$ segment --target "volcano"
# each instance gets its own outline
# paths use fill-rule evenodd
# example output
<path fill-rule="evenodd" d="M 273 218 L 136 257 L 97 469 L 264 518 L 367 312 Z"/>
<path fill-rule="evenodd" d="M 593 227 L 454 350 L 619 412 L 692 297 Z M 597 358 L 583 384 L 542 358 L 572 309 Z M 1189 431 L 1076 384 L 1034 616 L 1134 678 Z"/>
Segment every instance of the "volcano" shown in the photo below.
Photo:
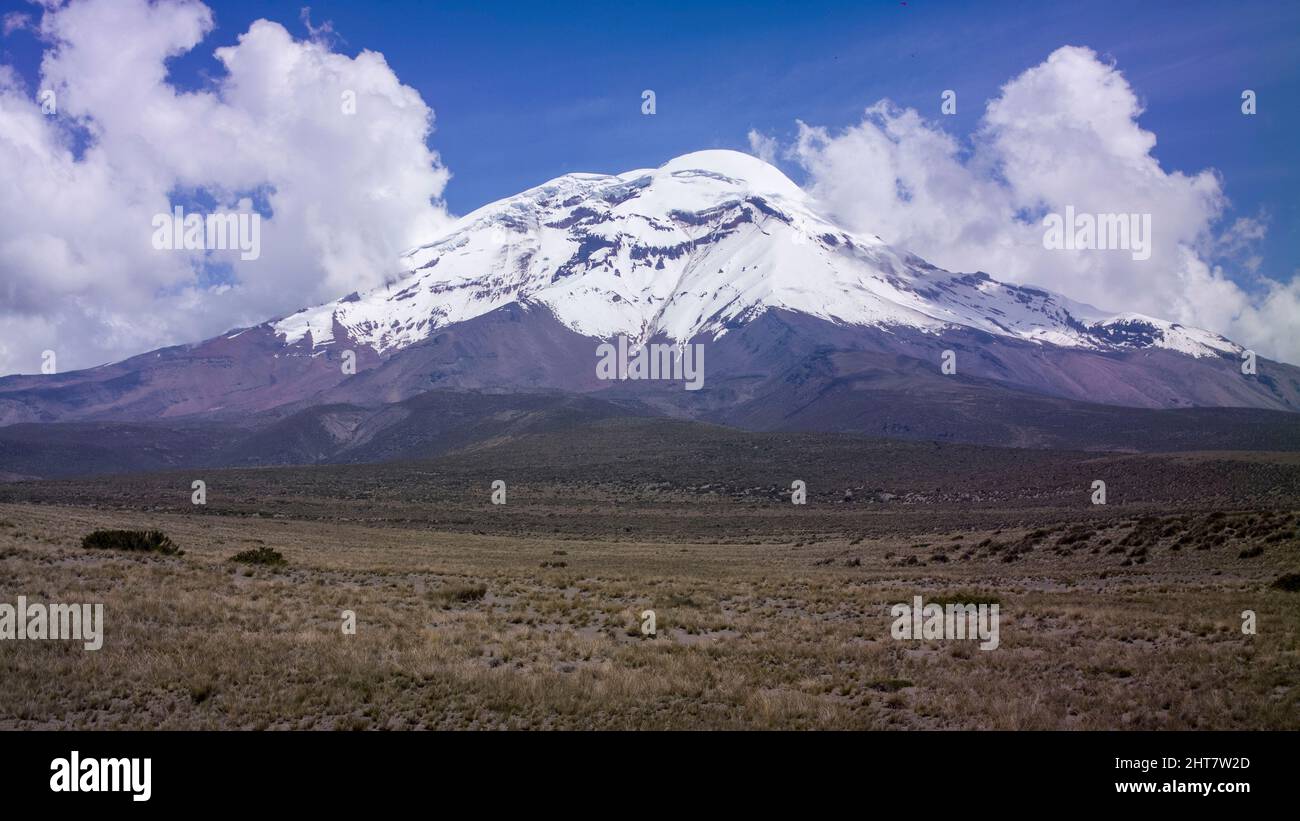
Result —
<path fill-rule="evenodd" d="M 75 428 L 88 438 L 112 425 L 159 451 L 158 467 L 200 459 L 225 464 L 388 458 L 403 451 L 391 438 L 400 429 L 419 453 L 468 442 L 466 429 L 499 435 L 517 425 L 591 414 L 665 415 L 757 430 L 816 430 L 991 444 L 1108 449 L 1291 448 L 1300 418 L 1300 368 L 1258 358 L 1253 373 L 1242 373 L 1243 347 L 1211 332 L 1132 312 L 1107 312 L 1043 289 L 1001 282 L 983 271 L 951 273 L 877 237 L 844 230 L 779 169 L 741 152 L 713 150 L 687 154 L 658 167 L 614 175 L 570 174 L 478 209 L 402 257 L 402 274 L 384 286 L 193 344 L 169 347 L 82 372 L 0 378 L 0 473 L 45 475 L 38 453 Z M 627 346 L 695 346 L 707 355 L 699 391 L 668 380 L 635 381 L 601 379 L 598 350 L 616 340 Z M 466 416 L 456 435 L 434 409 L 452 407 Z M 501 424 L 477 422 L 467 400 Z M 269 430 L 289 445 L 267 448 Z"/>

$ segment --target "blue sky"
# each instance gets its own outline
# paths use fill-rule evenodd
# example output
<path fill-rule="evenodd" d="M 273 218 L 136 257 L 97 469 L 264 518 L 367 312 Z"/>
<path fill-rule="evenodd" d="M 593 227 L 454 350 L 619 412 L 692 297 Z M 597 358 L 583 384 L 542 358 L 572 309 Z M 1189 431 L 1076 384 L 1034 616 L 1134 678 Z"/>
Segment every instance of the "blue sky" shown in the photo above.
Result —
<path fill-rule="evenodd" d="M 985 100 L 996 95 L 1000 86 L 1063 44 L 1085 45 L 1114 60 L 1147 105 L 1141 123 L 1159 137 L 1156 154 L 1167 170 L 1219 169 L 1236 213 L 1254 215 L 1263 205 L 1273 217 L 1264 267 L 1290 270 L 1300 258 L 1300 166 L 1294 160 L 1300 132 L 1300 4 L 1294 2 L 1174 3 L 1086 2 L 941 3 L 911 0 L 900 2 L 658 2 L 654 3 L 312 2 L 313 22 L 331 21 L 346 54 L 365 48 L 381 51 L 402 81 L 417 88 L 438 114 L 433 143 L 454 175 L 445 195 L 457 214 L 568 171 L 619 171 L 655 165 L 685 152 L 712 147 L 745 148 L 748 129 L 790 137 L 796 119 L 832 127 L 855 123 L 864 107 L 883 97 L 937 118 L 941 90 L 958 91 L 958 115 L 943 122 L 953 134 L 964 135 L 976 125 Z M 217 40 L 231 40 L 259 15 L 299 28 L 300 2 L 215 2 Z M 1261 106 L 1253 119 L 1239 114 L 1241 89 L 1255 89 Z M 640 93 L 654 88 L 658 103 L 655 117 L 640 114 Z M 217 71 L 208 51 L 179 70 Z"/>
<path fill-rule="evenodd" d="M 1236 213 L 1254 215 L 1262 205 L 1272 217 L 1264 267 L 1289 272 L 1300 257 L 1300 176 L 1294 154 L 1300 119 L 1299 4 L 1294 2 L 1174 3 L 926 2 L 547 2 L 339 2 L 312 0 L 311 17 L 316 26 L 329 20 L 340 39 L 335 49 L 352 56 L 364 48 L 382 52 L 401 81 L 417 89 L 438 114 L 432 143 L 454 175 L 445 197 L 456 214 L 571 170 L 615 172 L 658 164 L 676 155 L 708 147 L 745 148 L 750 127 L 785 138 L 793 134 L 795 119 L 836 128 L 858 121 L 863 108 L 884 97 L 937 118 L 941 90 L 958 91 L 958 114 L 942 123 L 953 134 L 966 135 L 1001 85 L 1064 44 L 1086 45 L 1116 62 L 1147 105 L 1141 124 L 1160 138 L 1155 152 L 1167 170 L 1219 169 Z M 218 25 L 203 46 L 173 62 L 173 80 L 183 87 L 202 85 L 204 75 L 220 72 L 211 48 L 233 42 L 252 20 L 265 16 L 305 35 L 298 2 L 210 0 Z M 33 37 L 7 39 L 4 58 L 34 78 L 40 51 Z M 1257 90 L 1260 111 L 1253 119 L 1238 115 L 1242 88 Z M 654 118 L 640 115 L 640 93 L 654 88 L 659 108 Z"/>
<path fill-rule="evenodd" d="M 332 49 L 351 58 L 366 49 L 383 54 L 393 74 L 437 113 L 429 142 L 452 177 L 440 192 L 455 215 L 571 171 L 617 172 L 659 165 L 674 156 L 707 148 L 748 149 L 751 129 L 790 144 L 800 121 L 836 132 L 863 123 L 863 110 L 884 98 L 916 111 L 967 146 L 990 98 L 1064 45 L 1086 46 L 1120 71 L 1145 108 L 1139 124 L 1158 138 L 1154 153 L 1166 173 L 1216 171 L 1230 205 L 1213 230 L 1221 231 L 1239 217 L 1264 218 L 1266 237 L 1232 259 L 1203 254 L 1248 296 L 1182 287 L 1179 273 L 1166 264 L 1161 284 L 1105 287 L 1054 272 L 1054 281 L 1028 280 L 1087 298 L 1090 288 L 1112 310 L 1136 306 L 1300 357 L 1300 310 L 1300 175 L 1294 155 L 1300 128 L 1300 2 L 1281 2 L 938 2 L 927 0 L 880 2 L 450 2 L 313 0 L 309 20 L 332 28 Z M 212 333 L 367 285 L 346 280 L 351 271 L 383 275 L 384 264 L 328 259 L 293 222 L 312 202 L 356 200 L 328 215 L 331 229 L 364 238 L 420 209 L 356 217 L 367 180 L 351 178 L 316 189 L 297 176 L 277 189 L 299 209 L 284 215 L 274 248 L 281 256 L 258 263 L 279 279 L 224 274 L 244 290 L 206 297 L 230 301 L 227 309 L 204 308 L 194 333 Z M 71 296 L 106 311 L 141 264 L 92 222 L 58 229 L 85 266 L 117 258 L 120 273 L 76 271 L 51 284 L 39 265 L 22 277 L 30 337 L 68 334 L 67 319 L 50 315 Z M 260 17 L 279 23 L 300 40 L 309 37 L 301 0 L 208 0 L 216 25 L 196 48 L 169 61 L 166 82 L 180 89 L 218 93 L 228 76 L 213 49 L 232 45 Z M 113 61 L 112 48 L 94 53 L 94 29 L 107 44 L 147 41 L 139 22 L 111 8 L 122 20 L 100 17 L 78 30 L 85 62 L 66 62 L 61 70 L 86 83 Z M 15 68 L 29 90 L 37 88 L 43 44 L 29 27 L 8 27 L 0 42 L 0 64 Z M 165 146 L 140 154 L 130 146 L 136 134 L 120 120 L 110 125 L 114 163 L 155 156 L 161 178 L 173 177 L 184 162 Z M 112 345 L 93 357 L 147 348 L 181 331 L 161 327 L 118 340 L 123 323 L 112 321 Z M 172 295 L 222 282 L 220 269 L 207 270 L 192 283 L 182 265 L 154 275 Z M 89 101 L 104 124 L 120 109 L 113 82 Z M 48 178 L 32 170 L 9 193 L 26 203 Z M 329 145 L 299 141 L 308 159 L 333 168 Z M 23 0 L 0 0 L 0 15 L 16 12 L 39 18 L 40 8 Z M 1274 287 L 1240 264 L 1247 254 L 1260 258 L 1256 271 L 1288 287 L 1269 302 Z M 939 99 L 946 88 L 958 92 L 957 116 L 941 116 Z M 1258 114 L 1241 115 L 1241 91 L 1258 93 Z M 655 116 L 640 113 L 644 88 L 658 95 Z M 414 151 L 403 145 L 387 169 L 405 169 Z M 869 207 L 854 229 L 879 232 Z M 139 132 L 163 140 L 169 126 L 159 121 Z M 958 255 L 937 261 L 950 267 L 982 264 Z M 797 163 L 779 161 L 798 183 L 807 180 Z M 118 211 L 144 197 L 125 190 Z M 202 123 L 193 123 L 189 139 L 201 144 Z M 136 81 L 134 94 L 154 94 Z"/>

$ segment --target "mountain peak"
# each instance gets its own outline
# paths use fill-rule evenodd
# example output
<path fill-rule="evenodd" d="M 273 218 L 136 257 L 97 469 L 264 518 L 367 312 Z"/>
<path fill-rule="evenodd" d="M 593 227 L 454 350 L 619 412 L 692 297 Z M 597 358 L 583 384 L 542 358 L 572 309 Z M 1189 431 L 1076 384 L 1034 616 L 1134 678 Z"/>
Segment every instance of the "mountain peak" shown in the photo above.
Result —
<path fill-rule="evenodd" d="M 697 174 L 709 176 L 723 183 L 745 188 L 755 193 L 774 195 L 797 201 L 806 199 L 805 192 L 776 167 L 752 155 L 739 151 L 723 149 L 714 149 L 693 152 L 674 158 L 656 169 L 659 176 L 688 177 Z"/>
<path fill-rule="evenodd" d="M 351 340 L 383 354 L 418 343 L 446 326 L 472 319 L 511 304 L 540 303 L 568 328 L 586 336 L 607 339 L 620 335 L 641 341 L 660 335 L 682 342 L 704 334 L 715 339 L 772 309 L 807 315 L 842 325 L 937 334 L 956 327 L 1041 344 L 1098 350 L 1165 348 L 1198 357 L 1230 355 L 1237 347 L 1212 334 L 1144 317 L 1108 314 L 1040 289 L 1001 283 L 985 274 L 955 274 L 938 268 L 873 236 L 849 232 L 818 212 L 815 202 L 777 168 L 752 155 L 730 150 L 705 150 L 682 155 L 658 167 L 616 174 L 568 174 L 476 210 L 403 258 L 410 274 L 394 284 L 303 311 L 271 324 L 288 345 L 310 338 L 312 349 L 332 342 L 338 328 Z"/>

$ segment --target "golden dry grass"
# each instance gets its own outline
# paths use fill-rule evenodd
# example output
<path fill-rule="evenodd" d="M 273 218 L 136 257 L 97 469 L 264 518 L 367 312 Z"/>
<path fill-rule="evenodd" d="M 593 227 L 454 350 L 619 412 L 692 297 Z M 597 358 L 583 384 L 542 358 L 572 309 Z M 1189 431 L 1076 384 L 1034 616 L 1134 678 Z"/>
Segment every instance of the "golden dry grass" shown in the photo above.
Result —
<path fill-rule="evenodd" d="M 1149 728 L 1300 728 L 1300 594 L 1270 590 L 1267 582 L 1297 567 L 1295 543 L 1271 545 L 1262 557 L 1240 560 L 1236 548 L 1153 550 L 1138 562 L 1102 549 L 1100 532 L 1054 550 L 1044 546 L 1010 560 L 967 547 L 989 538 L 1010 542 L 1026 533 L 934 533 L 860 541 L 837 538 L 801 544 L 666 543 L 444 533 L 279 519 L 100 511 L 43 505 L 0 505 L 0 601 L 103 601 L 106 623 L 104 649 L 89 653 L 73 642 L 0 641 L 0 728 Z M 968 641 L 892 641 L 888 606 L 903 600 L 971 591 L 997 596 L 1001 603 L 1001 647 L 985 653 Z M 187 551 L 182 558 L 84 551 L 79 539 L 95 528 L 158 528 Z M 283 569 L 255 568 L 230 563 L 230 555 L 263 544 L 285 554 Z M 644 638 L 637 628 L 642 609 L 655 610 L 659 635 Z M 1240 612 L 1258 611 L 1259 634 L 1242 635 Z M 340 630 L 343 610 L 357 613 L 357 635 Z"/>

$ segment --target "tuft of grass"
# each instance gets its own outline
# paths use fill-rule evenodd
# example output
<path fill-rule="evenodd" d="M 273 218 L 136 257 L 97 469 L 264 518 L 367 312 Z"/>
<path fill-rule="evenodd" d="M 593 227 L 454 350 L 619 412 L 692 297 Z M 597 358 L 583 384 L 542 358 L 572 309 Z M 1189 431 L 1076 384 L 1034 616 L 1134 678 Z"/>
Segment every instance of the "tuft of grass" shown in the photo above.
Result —
<path fill-rule="evenodd" d="M 967 591 L 959 591 L 955 593 L 925 597 L 925 604 L 937 604 L 943 606 L 950 604 L 957 604 L 964 605 L 968 604 L 981 605 L 1001 604 L 1000 597 L 986 593 Z"/>
<path fill-rule="evenodd" d="M 269 566 L 280 566 L 286 564 L 286 560 L 281 553 L 271 548 L 263 546 L 242 551 L 231 557 L 229 561 L 247 564 Z"/>
<path fill-rule="evenodd" d="M 215 685 L 210 681 L 190 685 L 189 692 L 192 702 L 196 705 L 201 704 L 209 699 L 215 692 Z"/>
<path fill-rule="evenodd" d="M 1133 670 L 1116 666 L 1096 666 L 1091 669 L 1091 673 L 1106 675 L 1122 679 L 1131 678 L 1134 674 Z"/>
<path fill-rule="evenodd" d="M 913 682 L 905 679 L 893 678 L 870 681 L 866 686 L 869 689 L 884 692 L 893 693 L 906 688 L 914 686 Z"/>
<path fill-rule="evenodd" d="M 451 585 L 429 593 L 429 597 L 435 604 L 439 604 L 445 607 L 455 603 L 463 603 L 481 600 L 485 597 L 487 590 L 486 585 Z"/>
<path fill-rule="evenodd" d="M 179 556 L 185 554 L 165 534 L 156 530 L 145 531 L 127 530 L 97 530 L 82 538 L 82 548 L 150 552 L 154 552 L 164 555 L 174 555 Z"/>

